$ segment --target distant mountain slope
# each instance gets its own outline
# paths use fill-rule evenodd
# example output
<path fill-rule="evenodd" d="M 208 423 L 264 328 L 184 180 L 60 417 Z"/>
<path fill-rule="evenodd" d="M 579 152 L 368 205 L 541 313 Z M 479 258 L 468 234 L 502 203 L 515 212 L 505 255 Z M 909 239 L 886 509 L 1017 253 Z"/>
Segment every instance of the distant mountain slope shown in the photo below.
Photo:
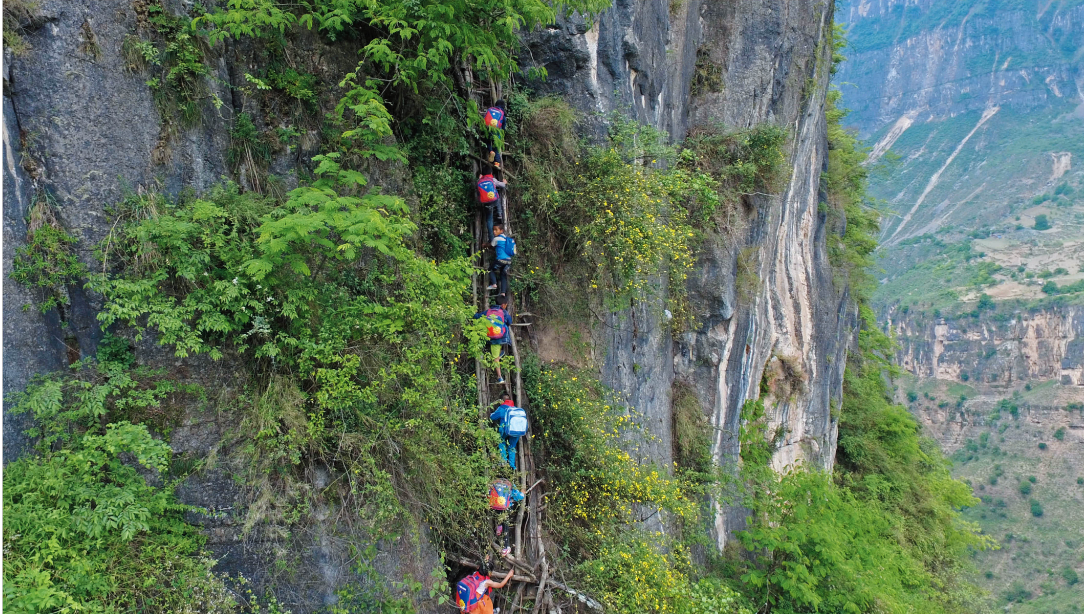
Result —
<path fill-rule="evenodd" d="M 886 220 L 883 239 L 890 249 L 904 240 L 953 225 L 973 229 L 997 223 L 1018 212 L 1027 201 L 1066 182 L 1073 187 L 1082 182 L 1078 169 L 1084 159 L 1084 3 L 1080 0 L 1020 1 L 977 0 L 949 2 L 883 0 L 873 1 L 840 2 L 837 17 L 847 27 L 850 46 L 836 80 L 852 111 L 848 121 L 873 148 L 872 157 L 881 160 L 889 150 L 890 170 L 873 181 L 873 190 L 897 215 Z"/>
<path fill-rule="evenodd" d="M 1079 613 L 1084 605 L 1084 550 L 1081 545 L 1081 503 L 1084 499 L 1084 421 L 1077 412 L 1084 408 L 1084 346 L 1080 326 L 1084 294 L 1084 0 L 850 0 L 837 3 L 837 18 L 848 31 L 847 59 L 834 78 L 852 112 L 846 120 L 870 148 L 871 192 L 885 206 L 879 262 L 883 270 L 873 298 L 884 325 L 898 335 L 897 362 L 909 375 L 900 382 L 899 396 L 956 462 L 952 474 L 971 483 L 982 502 L 964 514 L 1003 544 L 1001 549 L 977 554 L 978 581 L 994 595 L 998 608 L 1026 614 Z"/>

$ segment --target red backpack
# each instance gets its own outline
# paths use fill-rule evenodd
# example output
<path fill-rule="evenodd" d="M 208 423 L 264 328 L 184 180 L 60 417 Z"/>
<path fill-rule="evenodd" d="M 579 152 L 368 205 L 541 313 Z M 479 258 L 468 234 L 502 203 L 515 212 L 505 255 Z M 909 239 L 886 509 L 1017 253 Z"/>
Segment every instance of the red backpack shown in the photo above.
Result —
<path fill-rule="evenodd" d="M 487 336 L 492 339 L 500 339 L 504 337 L 507 331 L 505 322 L 503 310 L 499 308 L 490 308 L 484 313 L 485 317 L 489 320 L 489 324 L 487 328 Z"/>
<path fill-rule="evenodd" d="M 488 497 L 491 509 L 498 511 L 504 511 L 510 508 L 514 502 L 512 496 L 513 486 L 511 482 L 505 479 L 499 479 L 494 481 L 491 485 Z"/>
<path fill-rule="evenodd" d="M 497 201 L 499 197 L 494 179 L 492 175 L 485 175 L 477 181 L 477 187 L 479 194 L 479 200 L 483 203 L 489 203 Z"/>
<path fill-rule="evenodd" d="M 473 611 L 484 596 L 489 593 L 489 588 L 481 595 L 478 594 L 477 589 L 487 578 L 479 573 L 475 572 L 457 582 L 456 597 L 456 603 L 461 612 L 468 613 Z"/>
<path fill-rule="evenodd" d="M 489 128 L 495 128 L 499 129 L 503 128 L 505 113 L 500 107 L 490 107 L 486 109 L 483 117 L 485 125 Z"/>

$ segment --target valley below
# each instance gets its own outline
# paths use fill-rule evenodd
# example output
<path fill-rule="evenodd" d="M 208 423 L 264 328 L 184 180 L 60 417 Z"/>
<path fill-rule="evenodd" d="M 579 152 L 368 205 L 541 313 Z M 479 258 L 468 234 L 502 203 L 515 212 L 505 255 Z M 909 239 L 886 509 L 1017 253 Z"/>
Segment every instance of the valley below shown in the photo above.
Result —
<path fill-rule="evenodd" d="M 1084 369 L 1084 19 L 1084 3 L 1074 1 L 1034 2 L 851 2 L 839 12 L 850 44 L 836 81 L 853 108 L 845 123 L 866 143 L 872 202 L 883 212 L 873 301 L 881 327 L 896 339 L 895 362 L 902 371 L 895 394 L 952 461 L 952 475 L 967 482 L 982 503 L 966 508 L 964 517 L 998 542 L 998 547 L 974 553 L 975 580 L 990 592 L 995 608 L 1036 614 L 1079 612 L 1084 606 Z"/>

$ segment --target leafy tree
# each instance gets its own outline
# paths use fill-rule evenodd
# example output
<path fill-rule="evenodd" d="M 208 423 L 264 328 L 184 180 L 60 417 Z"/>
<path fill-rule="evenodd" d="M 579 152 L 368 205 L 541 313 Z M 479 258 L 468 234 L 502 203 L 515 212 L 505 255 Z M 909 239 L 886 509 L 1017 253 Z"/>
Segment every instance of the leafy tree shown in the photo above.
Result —
<path fill-rule="evenodd" d="M 1045 213 L 1036 215 L 1033 228 L 1040 231 L 1051 229 L 1051 225 Z"/>

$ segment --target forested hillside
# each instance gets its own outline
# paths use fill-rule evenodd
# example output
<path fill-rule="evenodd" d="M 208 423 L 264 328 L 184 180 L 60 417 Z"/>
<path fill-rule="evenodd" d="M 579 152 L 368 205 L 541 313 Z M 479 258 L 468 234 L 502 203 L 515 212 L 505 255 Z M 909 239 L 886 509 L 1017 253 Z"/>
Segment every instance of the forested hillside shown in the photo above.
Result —
<path fill-rule="evenodd" d="M 959 512 L 978 503 L 905 407 L 893 403 L 893 342 L 873 320 L 871 265 L 881 220 L 867 193 L 866 151 L 843 125 L 845 97 L 829 83 L 847 50 L 830 5 L 792 0 L 744 0 L 724 6 L 700 2 L 362 1 L 184 3 L 154 0 L 41 1 L 4 6 L 4 608 L 12 612 L 455 612 L 457 583 L 477 569 L 501 583 L 491 599 L 504 612 L 986 612 L 988 599 L 969 579 L 971 556 L 995 545 Z M 522 438 L 489 418 L 504 395 L 530 417 Z M 484 270 L 511 259 L 507 290 Z M 488 172 L 507 182 L 487 211 Z"/>

